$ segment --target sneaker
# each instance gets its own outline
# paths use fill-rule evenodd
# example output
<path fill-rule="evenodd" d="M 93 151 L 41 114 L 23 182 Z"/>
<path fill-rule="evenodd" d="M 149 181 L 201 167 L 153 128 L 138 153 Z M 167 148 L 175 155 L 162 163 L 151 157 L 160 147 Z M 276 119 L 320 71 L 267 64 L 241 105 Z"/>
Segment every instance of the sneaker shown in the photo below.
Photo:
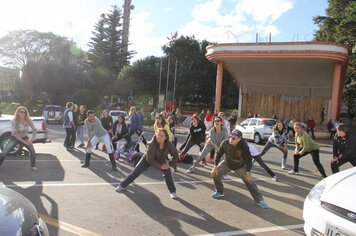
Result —
<path fill-rule="evenodd" d="M 208 164 L 206 160 L 204 158 L 202 161 L 202 165 L 207 165 Z"/>
<path fill-rule="evenodd" d="M 224 194 L 220 192 L 216 191 L 211 195 L 213 198 L 219 198 L 224 196 Z"/>
<path fill-rule="evenodd" d="M 38 168 L 36 167 L 31 167 L 31 170 L 34 171 L 38 171 Z"/>
<path fill-rule="evenodd" d="M 112 170 L 116 172 L 118 171 L 118 168 L 116 166 L 112 166 Z"/>
<path fill-rule="evenodd" d="M 264 209 L 267 209 L 268 208 L 268 204 L 264 201 L 263 200 L 258 203 L 256 204 L 259 206 Z"/>
<path fill-rule="evenodd" d="M 176 199 L 177 198 L 177 194 L 174 192 L 172 193 L 170 193 L 170 198 L 172 199 Z"/>
<path fill-rule="evenodd" d="M 275 174 L 272 178 L 273 181 L 277 182 L 278 180 L 278 179 L 276 175 Z"/>
<path fill-rule="evenodd" d="M 173 172 L 178 172 L 178 171 L 177 167 L 174 167 L 173 170 Z"/>
<path fill-rule="evenodd" d="M 90 166 L 86 164 L 84 164 L 80 166 L 83 168 L 86 168 Z"/>
<path fill-rule="evenodd" d="M 115 191 L 117 192 L 121 192 L 127 188 L 123 188 L 120 184 L 116 187 Z"/>
<path fill-rule="evenodd" d="M 188 173 L 193 173 L 195 170 L 196 169 L 192 166 L 185 172 Z"/>
<path fill-rule="evenodd" d="M 284 171 L 285 170 L 287 169 L 286 165 L 282 165 L 281 167 Z"/>
<path fill-rule="evenodd" d="M 294 175 L 299 175 L 299 172 L 294 172 L 296 171 L 292 170 L 287 172 L 289 173 L 287 174 Z"/>
<path fill-rule="evenodd" d="M 208 160 L 207 158 L 206 162 L 211 163 L 215 162 L 214 161 L 214 157 L 208 157 Z"/>
<path fill-rule="evenodd" d="M 226 175 L 222 175 L 222 179 L 224 180 L 228 180 L 230 178 Z"/>
<path fill-rule="evenodd" d="M 84 147 L 84 144 L 80 144 L 76 147 L 80 148 Z"/>

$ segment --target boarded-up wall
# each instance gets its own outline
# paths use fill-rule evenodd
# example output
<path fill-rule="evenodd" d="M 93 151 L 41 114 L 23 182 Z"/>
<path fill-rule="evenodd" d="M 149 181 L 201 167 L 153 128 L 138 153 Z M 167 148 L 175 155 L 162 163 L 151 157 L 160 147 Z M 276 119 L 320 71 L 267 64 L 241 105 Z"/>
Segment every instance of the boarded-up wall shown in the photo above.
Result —
<path fill-rule="evenodd" d="M 323 107 L 325 108 L 324 114 L 328 114 L 328 99 L 323 97 L 302 97 L 290 96 L 274 95 L 251 93 L 244 93 L 242 99 L 242 104 L 241 117 L 247 117 L 248 113 L 258 114 L 262 117 L 271 117 L 274 113 L 278 119 L 282 119 L 289 120 L 294 118 L 298 121 L 302 121 L 305 122 L 309 116 L 313 117 L 316 123 L 320 123 L 320 113 Z"/>

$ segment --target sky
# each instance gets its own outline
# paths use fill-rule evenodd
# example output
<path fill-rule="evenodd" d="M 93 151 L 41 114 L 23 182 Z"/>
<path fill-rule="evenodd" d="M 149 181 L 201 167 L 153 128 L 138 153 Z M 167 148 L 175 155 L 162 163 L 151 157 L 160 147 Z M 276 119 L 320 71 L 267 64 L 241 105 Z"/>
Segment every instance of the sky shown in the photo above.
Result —
<path fill-rule="evenodd" d="M 324 15 L 327 7 L 327 0 L 130 0 L 134 8 L 131 12 L 130 23 L 129 50 L 137 51 L 131 62 L 150 56 L 162 56 L 161 47 L 168 43 L 168 37 L 175 32 L 180 36 L 193 36 L 200 41 L 205 40 L 216 43 L 248 43 L 256 42 L 256 33 L 260 42 L 267 42 L 270 33 L 272 42 L 284 42 L 309 41 L 313 39 L 313 34 L 318 28 L 313 22 L 313 16 Z M 87 45 L 91 38 L 95 23 L 99 20 L 100 14 L 109 12 L 114 4 L 122 9 L 124 0 L 22 0 L 12 0 L 10 1 L 1 1 L 0 16 L 0 38 L 11 31 L 29 29 L 44 32 L 51 32 L 72 39 L 84 50 L 89 50 Z"/>

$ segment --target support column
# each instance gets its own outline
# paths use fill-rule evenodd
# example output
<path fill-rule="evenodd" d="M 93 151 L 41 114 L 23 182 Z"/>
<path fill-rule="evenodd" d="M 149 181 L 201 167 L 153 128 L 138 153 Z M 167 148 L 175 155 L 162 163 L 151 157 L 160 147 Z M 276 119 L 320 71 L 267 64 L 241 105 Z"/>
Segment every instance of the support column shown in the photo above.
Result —
<path fill-rule="evenodd" d="M 331 114 L 330 112 L 331 117 L 330 118 L 334 120 L 338 118 L 339 110 L 341 102 L 342 92 L 341 87 L 343 83 L 342 82 L 341 76 L 342 74 L 342 64 L 340 63 L 335 63 L 334 66 L 334 71 L 332 85 L 331 104 Z"/>
<path fill-rule="evenodd" d="M 221 97 L 222 89 L 223 71 L 223 62 L 221 61 L 220 60 L 217 64 L 217 70 L 216 83 L 215 100 L 215 107 L 214 112 L 220 112 L 221 104 Z"/>

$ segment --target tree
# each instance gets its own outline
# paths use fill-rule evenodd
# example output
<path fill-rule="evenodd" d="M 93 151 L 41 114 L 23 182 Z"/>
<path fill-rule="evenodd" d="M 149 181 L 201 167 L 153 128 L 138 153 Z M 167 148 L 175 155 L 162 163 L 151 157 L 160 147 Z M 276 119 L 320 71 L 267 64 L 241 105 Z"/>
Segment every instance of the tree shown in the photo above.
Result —
<path fill-rule="evenodd" d="M 124 97 L 132 95 L 136 96 L 145 95 L 153 96 L 157 96 L 158 92 L 159 76 L 160 58 L 152 56 L 144 58 L 134 62 L 132 66 L 125 66 L 120 73 L 118 77 L 118 83 L 122 84 L 122 86 L 125 82 L 127 87 L 128 85 L 128 90 L 121 89 L 117 90 L 119 95 Z"/>
<path fill-rule="evenodd" d="M 6 64 L 18 68 L 22 71 L 22 77 L 16 81 L 16 86 L 14 90 L 16 101 L 23 102 L 27 100 L 40 98 L 44 91 L 48 95 L 49 102 L 58 103 L 63 103 L 65 99 L 73 93 L 73 91 L 82 85 L 84 77 L 84 53 L 76 47 L 74 43 L 69 41 L 65 38 L 51 33 L 43 33 L 35 31 L 24 30 L 11 32 L 6 36 L 0 39 L 1 43 L 1 54 L 4 58 Z"/>
<path fill-rule="evenodd" d="M 116 5 L 107 13 L 100 14 L 100 18 L 94 27 L 93 36 L 88 44 L 90 48 L 88 53 L 89 63 L 94 69 L 92 76 L 96 81 L 96 87 L 101 93 L 109 94 L 114 93 L 113 89 L 111 85 L 117 78 L 118 75 L 124 66 L 129 64 L 129 60 L 132 56 L 133 52 L 124 53 L 124 46 L 122 42 L 122 21 L 123 17 L 121 11 Z"/>
<path fill-rule="evenodd" d="M 7 35 L 0 39 L 0 56 L 2 57 L 2 61 L 7 65 L 11 67 L 19 69 L 23 69 L 28 63 L 34 63 L 51 59 L 51 54 L 53 49 L 53 45 L 65 39 L 61 37 L 52 33 L 43 33 L 33 30 L 20 30 L 18 31 L 12 31 Z"/>
<path fill-rule="evenodd" d="M 177 60 L 179 62 L 178 67 L 176 90 L 177 97 L 179 98 L 179 104 L 183 104 L 187 103 L 208 108 L 212 108 L 214 106 L 214 102 L 216 82 L 216 65 L 206 59 L 205 55 L 206 53 L 206 47 L 211 43 L 207 41 L 200 42 L 193 37 L 185 36 L 178 37 L 177 32 L 167 39 L 170 41 L 165 45 L 162 48 L 167 57 L 171 57 L 173 61 Z M 236 96 L 237 88 L 232 79 L 229 73 L 224 73 L 223 86 L 225 96 L 222 97 L 222 103 L 223 107 L 228 108 L 236 107 L 237 104 L 231 101 L 230 95 Z"/>
<path fill-rule="evenodd" d="M 344 102 L 348 107 L 350 117 L 354 117 L 356 114 L 356 95 L 355 91 L 356 81 L 356 10 L 356 2 L 353 0 L 329 0 L 329 5 L 326 11 L 326 16 L 318 16 L 314 17 L 314 22 L 319 25 L 319 30 L 315 34 L 315 39 L 319 41 L 329 41 L 348 45 L 350 50 L 349 53 L 350 56 L 346 75 L 343 98 Z"/>

